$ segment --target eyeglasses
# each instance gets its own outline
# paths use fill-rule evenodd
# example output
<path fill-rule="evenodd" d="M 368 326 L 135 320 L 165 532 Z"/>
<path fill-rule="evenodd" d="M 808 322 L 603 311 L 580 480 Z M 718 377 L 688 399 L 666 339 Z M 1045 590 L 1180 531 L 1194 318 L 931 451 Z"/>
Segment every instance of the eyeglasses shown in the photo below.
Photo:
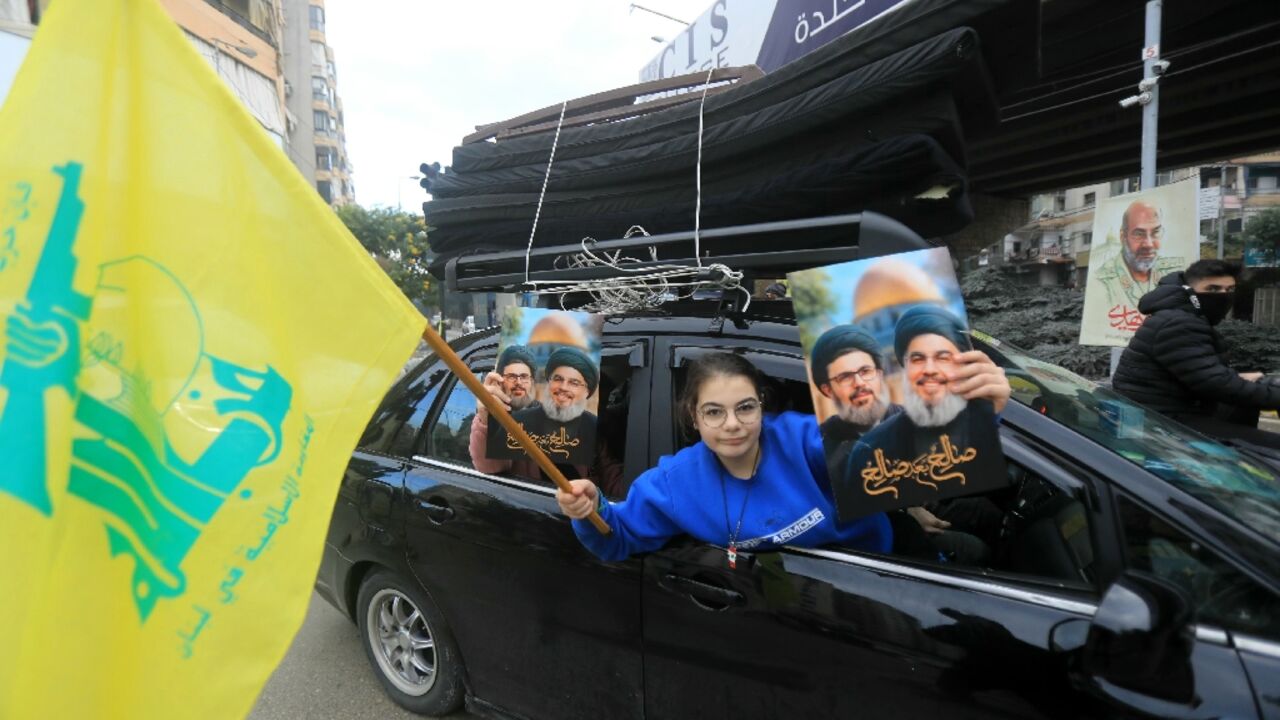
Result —
<path fill-rule="evenodd" d="M 844 372 L 830 378 L 829 382 L 837 386 L 844 387 L 850 386 L 856 379 L 864 383 L 869 383 L 877 377 L 879 371 L 873 366 L 865 366 L 857 370 Z"/>
<path fill-rule="evenodd" d="M 507 382 L 525 384 L 532 382 L 532 375 L 528 373 L 507 373 L 502 376 Z"/>
<path fill-rule="evenodd" d="M 759 421 L 762 413 L 762 405 L 757 399 L 749 399 L 738 403 L 733 409 L 733 414 L 742 425 L 750 425 Z M 717 428 L 722 426 L 727 419 L 729 413 L 726 409 L 718 405 L 709 405 L 697 410 L 699 418 L 710 428 Z"/>
<path fill-rule="evenodd" d="M 552 383 L 564 384 L 576 390 L 585 388 L 587 386 L 585 382 L 576 378 L 565 378 L 558 374 L 554 374 L 549 381 Z"/>

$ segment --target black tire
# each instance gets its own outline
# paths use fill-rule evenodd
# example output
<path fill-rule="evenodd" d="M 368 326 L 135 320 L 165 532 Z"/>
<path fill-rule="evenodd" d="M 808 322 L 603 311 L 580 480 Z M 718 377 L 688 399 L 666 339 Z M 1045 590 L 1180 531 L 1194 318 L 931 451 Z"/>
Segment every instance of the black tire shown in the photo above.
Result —
<path fill-rule="evenodd" d="M 361 584 L 357 601 L 357 622 L 366 654 L 375 673 L 387 693 L 397 704 L 414 713 L 437 716 L 446 715 L 458 709 L 464 701 L 463 663 L 450 629 L 440 612 L 422 590 L 389 571 L 379 569 L 366 577 Z"/>

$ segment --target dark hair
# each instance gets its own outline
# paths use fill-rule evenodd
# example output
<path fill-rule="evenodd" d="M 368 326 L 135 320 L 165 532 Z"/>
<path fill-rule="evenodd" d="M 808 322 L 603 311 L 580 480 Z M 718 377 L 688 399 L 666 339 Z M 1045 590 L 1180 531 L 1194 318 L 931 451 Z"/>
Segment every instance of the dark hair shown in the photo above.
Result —
<path fill-rule="evenodd" d="M 1190 283 L 1207 278 L 1228 276 L 1238 280 L 1242 270 L 1239 265 L 1222 260 L 1212 259 L 1206 259 L 1193 262 L 1184 273 L 1185 282 Z"/>
<path fill-rule="evenodd" d="M 758 368 L 741 356 L 724 352 L 712 352 L 693 359 L 687 366 L 686 378 L 679 403 L 680 421 L 687 429 L 692 430 L 695 426 L 694 421 L 700 389 L 707 381 L 719 377 L 743 377 L 752 383 L 758 395 L 764 394 L 764 379 Z"/>

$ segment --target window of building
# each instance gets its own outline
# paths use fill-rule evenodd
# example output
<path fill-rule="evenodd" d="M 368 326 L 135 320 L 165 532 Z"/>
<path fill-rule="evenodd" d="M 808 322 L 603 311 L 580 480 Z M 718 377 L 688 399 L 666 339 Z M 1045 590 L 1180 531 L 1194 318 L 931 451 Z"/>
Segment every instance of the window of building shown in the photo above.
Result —
<path fill-rule="evenodd" d="M 1083 203 L 1085 207 L 1092 207 L 1096 205 L 1096 193 L 1094 192 L 1084 193 Z"/>
<path fill-rule="evenodd" d="M 1260 586 L 1191 538 L 1124 495 L 1119 495 L 1118 508 L 1125 536 L 1127 563 L 1130 568 L 1151 573 L 1175 584 L 1185 592 L 1195 608 L 1198 620 L 1230 630 L 1274 638 L 1280 636 L 1280 598 Z"/>
<path fill-rule="evenodd" d="M 315 132 L 319 134 L 326 134 L 329 129 L 329 116 L 327 112 L 320 110 L 315 110 L 313 113 L 313 120 Z"/>
<path fill-rule="evenodd" d="M 333 170 L 333 153 L 331 148 L 323 147 L 316 147 L 316 170 Z"/>
<path fill-rule="evenodd" d="M 318 181 L 316 186 L 319 193 L 326 203 L 332 203 L 332 191 L 330 182 L 322 180 L 323 181 Z"/>
<path fill-rule="evenodd" d="M 1060 193 L 1054 196 L 1054 203 L 1053 207 L 1055 212 L 1064 212 L 1066 208 L 1066 197 L 1065 193 Z"/>
<path fill-rule="evenodd" d="M 312 84 L 313 100 L 328 101 L 329 91 L 327 81 L 321 76 L 312 76 Z"/>
<path fill-rule="evenodd" d="M 311 62 L 314 69 L 318 70 L 326 67 L 327 61 L 324 42 L 311 41 L 310 45 L 311 49 Z"/>
<path fill-rule="evenodd" d="M 1092 240 L 1092 232 L 1083 232 L 1082 235 L 1081 249 L 1087 249 L 1091 246 Z"/>
<path fill-rule="evenodd" d="M 1247 179 L 1247 189 L 1251 191 L 1275 192 L 1280 184 L 1280 168 L 1266 166 L 1262 167 L 1250 167 Z"/>
<path fill-rule="evenodd" d="M 324 33 L 325 27 L 325 13 L 322 7 L 311 5 L 309 8 L 310 28 Z"/>

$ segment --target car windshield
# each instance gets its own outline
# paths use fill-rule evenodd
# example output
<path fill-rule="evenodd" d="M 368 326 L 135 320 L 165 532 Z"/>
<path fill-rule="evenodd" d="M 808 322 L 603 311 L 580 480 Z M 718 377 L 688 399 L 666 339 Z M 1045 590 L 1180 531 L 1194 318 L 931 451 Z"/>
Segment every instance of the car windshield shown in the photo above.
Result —
<path fill-rule="evenodd" d="M 1031 358 L 1023 352 L 975 330 L 974 335 L 995 362 L 1005 368 L 1015 400 L 1047 416 L 1115 452 L 1122 457 L 1272 538 L 1280 531 L 1280 479 L 1272 471 L 1233 448 L 1211 440 L 1175 422 L 1135 404 L 1116 393 L 1060 367 Z"/>

